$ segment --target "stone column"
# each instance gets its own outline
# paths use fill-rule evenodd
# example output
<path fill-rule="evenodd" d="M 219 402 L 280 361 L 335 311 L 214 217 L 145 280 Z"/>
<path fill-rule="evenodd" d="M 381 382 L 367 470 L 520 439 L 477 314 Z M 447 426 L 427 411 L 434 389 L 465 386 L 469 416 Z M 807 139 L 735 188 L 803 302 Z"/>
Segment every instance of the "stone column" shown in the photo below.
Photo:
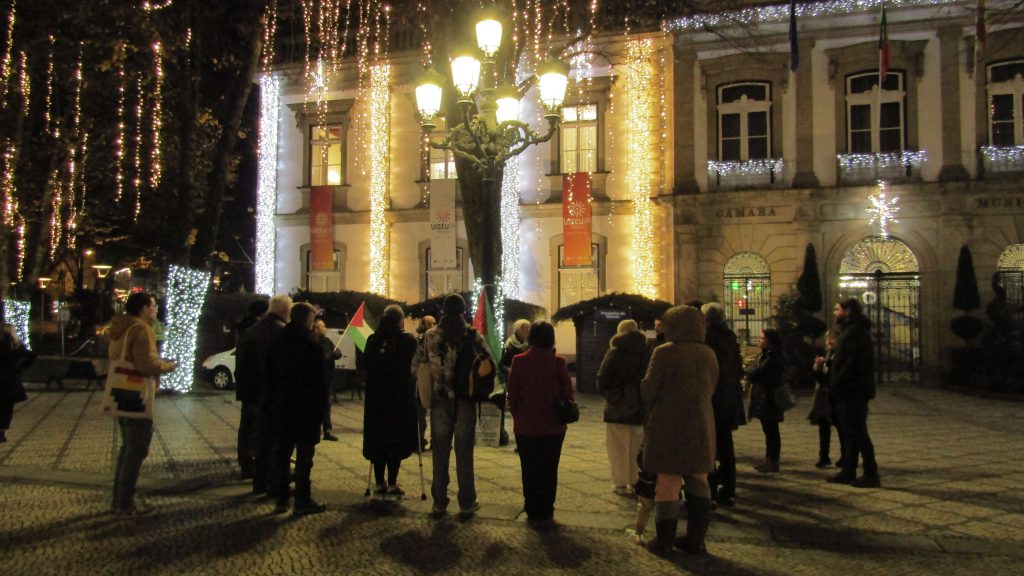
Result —
<path fill-rule="evenodd" d="M 820 186 L 814 170 L 813 92 L 812 77 L 812 57 L 815 41 L 811 38 L 799 39 L 798 47 L 804 63 L 796 72 L 794 85 L 796 102 L 796 172 L 792 184 L 792 188 L 815 188 Z"/>
<path fill-rule="evenodd" d="M 960 70 L 959 51 L 961 32 L 960 27 L 948 26 L 939 29 L 940 73 L 942 140 L 942 165 L 939 175 L 939 181 L 960 181 L 969 179 L 969 175 L 963 164 L 961 148 L 960 89 Z"/>
<path fill-rule="evenodd" d="M 675 194 L 695 194 L 700 191 L 695 178 L 694 116 L 695 112 L 694 91 L 694 66 L 696 62 L 696 52 L 690 48 L 675 46 L 673 78 L 674 104 L 673 124 L 675 148 L 674 160 Z"/>

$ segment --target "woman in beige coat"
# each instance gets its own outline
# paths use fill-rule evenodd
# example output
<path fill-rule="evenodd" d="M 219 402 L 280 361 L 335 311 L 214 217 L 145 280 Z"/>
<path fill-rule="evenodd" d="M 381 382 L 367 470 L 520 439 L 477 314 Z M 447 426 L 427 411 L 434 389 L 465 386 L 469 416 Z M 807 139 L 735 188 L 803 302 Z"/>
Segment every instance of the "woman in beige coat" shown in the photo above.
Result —
<path fill-rule="evenodd" d="M 667 342 L 654 350 L 646 376 L 641 385 L 642 400 L 648 416 L 644 430 L 643 470 L 657 475 L 655 502 L 656 538 L 648 546 L 654 553 L 669 554 L 673 545 L 695 554 L 706 554 L 704 542 L 711 514 L 711 495 L 707 477 L 714 468 L 715 450 L 714 418 L 711 400 L 718 378 L 718 367 L 715 353 L 705 343 L 705 320 L 699 309 L 688 306 L 678 306 L 668 310 L 662 319 Z M 686 536 L 675 540 L 679 502 L 679 492 L 684 482 L 688 516 Z"/>

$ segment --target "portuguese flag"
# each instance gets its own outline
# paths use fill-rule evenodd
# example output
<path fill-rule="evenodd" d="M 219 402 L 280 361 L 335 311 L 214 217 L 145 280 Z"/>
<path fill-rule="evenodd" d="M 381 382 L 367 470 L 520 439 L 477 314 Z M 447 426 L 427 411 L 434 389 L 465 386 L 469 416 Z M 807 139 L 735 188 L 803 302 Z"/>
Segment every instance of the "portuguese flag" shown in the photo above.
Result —
<path fill-rule="evenodd" d="M 364 352 L 367 339 L 374 332 L 364 318 L 365 306 L 365 302 L 360 305 L 341 338 L 349 337 L 360 352 Z"/>
<path fill-rule="evenodd" d="M 488 302 L 486 290 L 481 290 L 480 296 L 472 325 L 482 336 L 491 354 L 496 363 L 500 357 L 502 348 L 495 324 L 494 315 L 492 310 Z"/>

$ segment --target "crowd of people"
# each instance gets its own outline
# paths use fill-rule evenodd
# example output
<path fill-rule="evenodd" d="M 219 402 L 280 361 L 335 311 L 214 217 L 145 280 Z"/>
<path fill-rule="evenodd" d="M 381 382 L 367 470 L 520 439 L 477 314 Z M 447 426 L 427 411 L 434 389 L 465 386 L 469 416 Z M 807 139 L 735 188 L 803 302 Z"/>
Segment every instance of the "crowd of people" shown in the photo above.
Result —
<path fill-rule="evenodd" d="M 778 474 L 782 445 L 779 427 L 789 406 L 784 400 L 790 371 L 780 334 L 770 327 L 761 331 L 758 356 L 745 370 L 737 338 L 727 324 L 721 304 L 692 302 L 668 309 L 655 324 L 656 337 L 648 340 L 634 320 L 621 321 L 598 371 L 596 387 L 604 399 L 603 417 L 612 491 L 638 501 L 632 537 L 659 555 L 677 548 L 693 554 L 706 554 L 705 538 L 714 506 L 736 505 L 736 457 L 731 434 L 749 419 L 759 419 L 765 439 L 765 459 L 754 468 L 761 474 Z M 454 450 L 458 513 L 469 517 L 480 508 L 475 485 L 474 459 L 479 403 L 490 401 L 510 412 L 521 471 L 525 515 L 532 525 L 551 525 L 554 516 L 560 456 L 576 396 L 566 360 L 555 352 L 555 329 L 549 321 L 516 321 L 499 357 L 491 354 L 482 335 L 466 322 L 466 302 L 453 293 L 443 300 L 441 319 L 422 317 L 415 335 L 404 330 L 405 314 L 399 306 L 386 307 L 363 352 L 365 391 L 362 453 L 371 466 L 374 496 L 396 500 L 405 494 L 398 481 L 402 461 L 429 448 L 433 464 L 430 491 L 435 516 L 448 513 L 451 455 Z M 312 498 L 311 474 L 316 446 L 323 439 L 336 441 L 330 417 L 332 367 L 339 354 L 312 306 L 281 295 L 251 306 L 236 352 L 236 399 L 241 402 L 237 455 L 241 479 L 252 481 L 252 491 L 275 501 L 275 513 L 286 513 L 294 493 L 293 515 L 317 514 L 327 508 Z M 813 371 L 817 386 L 809 419 L 820 430 L 818 468 L 830 468 L 832 428 L 840 439 L 839 472 L 826 480 L 866 488 L 881 486 L 867 423 L 868 405 L 875 394 L 870 324 L 856 299 L 847 299 L 834 306 L 835 329 L 826 334 L 826 352 L 814 360 Z M 111 325 L 109 351 L 111 368 L 102 408 L 117 418 L 121 436 L 113 487 L 112 510 L 119 515 L 147 514 L 150 509 L 134 501 L 135 486 L 153 434 L 153 408 L 158 376 L 176 369 L 176 364 L 159 358 L 153 326 L 157 313 L 156 299 L 147 293 L 134 293 Z M 0 442 L 5 441 L 14 403 L 26 399 L 19 374 L 34 357 L 5 324 L 0 341 Z M 686 534 L 676 539 L 681 504 L 686 506 Z M 648 539 L 644 531 L 652 512 L 656 534 Z"/>

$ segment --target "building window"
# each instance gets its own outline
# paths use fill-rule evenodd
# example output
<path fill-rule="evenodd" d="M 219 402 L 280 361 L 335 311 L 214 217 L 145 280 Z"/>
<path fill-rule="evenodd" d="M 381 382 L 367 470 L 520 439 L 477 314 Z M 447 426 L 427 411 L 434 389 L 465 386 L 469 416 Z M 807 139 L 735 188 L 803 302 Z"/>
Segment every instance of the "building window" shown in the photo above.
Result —
<path fill-rule="evenodd" d="M 310 153 L 309 157 L 310 181 L 310 186 L 333 185 L 342 185 L 344 181 L 344 129 L 342 124 L 329 124 L 325 126 L 310 126 Z"/>
<path fill-rule="evenodd" d="M 721 161 L 742 161 L 758 159 L 766 159 L 771 157 L 771 92 L 769 83 L 757 82 L 745 82 L 721 86 L 718 90 L 718 101 L 719 143 L 718 156 Z"/>
<path fill-rule="evenodd" d="M 558 244 L 558 304 L 559 308 L 585 300 L 595 298 L 600 295 L 600 251 L 598 243 L 591 243 L 591 250 L 592 266 L 568 266 L 564 264 L 563 254 L 564 244 Z"/>
<path fill-rule="evenodd" d="M 430 269 L 431 249 L 427 240 L 423 260 L 422 268 L 424 275 L 424 300 L 456 292 L 460 293 L 469 290 L 466 286 L 465 263 L 465 248 L 461 246 L 456 246 L 456 267 L 452 269 Z"/>
<path fill-rule="evenodd" d="M 436 180 L 457 179 L 456 167 L 453 153 L 451 150 L 437 149 L 429 147 L 429 180 Z M 433 138 L 437 140 L 443 140 L 446 136 L 446 122 L 444 118 L 437 118 L 437 130 L 433 134 Z"/>
<path fill-rule="evenodd" d="M 304 244 L 301 248 L 303 270 L 302 281 L 302 289 L 312 292 L 336 292 L 342 290 L 344 286 L 344 280 L 343 275 L 346 257 L 346 250 L 344 244 L 335 243 L 333 254 L 331 270 L 324 270 L 316 271 L 312 270 L 311 248 L 310 244 Z"/>
<path fill-rule="evenodd" d="M 1024 107 L 1024 61 L 1015 61 L 989 66 L 989 93 L 990 145 L 1006 147 L 1024 145 Z"/>
<path fill-rule="evenodd" d="M 734 255 L 726 262 L 723 272 L 726 317 L 741 344 L 755 346 L 762 331 L 771 326 L 772 311 L 770 267 L 764 257 L 752 252 L 741 252 Z"/>
<path fill-rule="evenodd" d="M 904 147 L 904 74 L 900 72 L 889 72 L 880 91 L 878 87 L 879 74 L 875 71 L 848 75 L 846 85 L 847 131 L 847 152 L 859 154 L 873 154 L 902 151 Z"/>
<path fill-rule="evenodd" d="M 581 104 L 562 107 L 562 120 L 560 128 L 560 171 L 564 174 L 570 174 L 578 172 L 597 172 L 598 142 L 598 104 Z"/>

